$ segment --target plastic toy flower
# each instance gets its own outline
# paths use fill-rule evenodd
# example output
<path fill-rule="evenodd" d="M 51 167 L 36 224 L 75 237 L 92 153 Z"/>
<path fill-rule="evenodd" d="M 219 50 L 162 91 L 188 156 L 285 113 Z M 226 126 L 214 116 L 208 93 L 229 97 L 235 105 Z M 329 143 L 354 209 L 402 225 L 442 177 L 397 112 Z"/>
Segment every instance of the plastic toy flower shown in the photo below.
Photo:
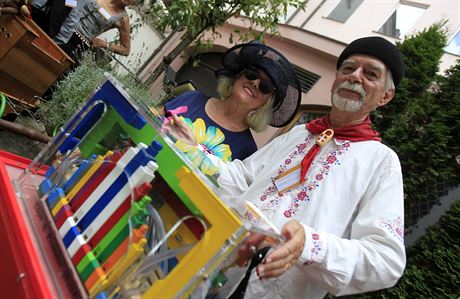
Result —
<path fill-rule="evenodd" d="M 218 173 L 218 169 L 206 156 L 205 152 L 215 155 L 224 161 L 231 161 L 231 157 L 232 153 L 230 149 L 229 145 L 221 143 L 224 141 L 225 137 L 221 130 L 213 126 L 206 127 L 206 125 L 201 118 L 196 119 L 193 123 L 190 119 L 181 117 L 187 125 L 191 127 L 195 135 L 196 141 L 203 147 L 203 152 L 194 146 L 189 145 L 180 141 L 176 141 L 176 146 L 189 158 L 193 165 L 201 170 L 205 175 L 213 175 Z"/>

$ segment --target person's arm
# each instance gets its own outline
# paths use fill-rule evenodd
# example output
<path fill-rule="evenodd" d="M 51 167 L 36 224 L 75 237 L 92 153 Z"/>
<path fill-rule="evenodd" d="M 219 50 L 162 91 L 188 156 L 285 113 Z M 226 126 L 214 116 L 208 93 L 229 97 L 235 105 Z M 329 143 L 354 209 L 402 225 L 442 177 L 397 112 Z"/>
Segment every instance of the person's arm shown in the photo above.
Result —
<path fill-rule="evenodd" d="M 128 56 L 130 52 L 131 37 L 130 30 L 129 17 L 127 16 L 122 18 L 117 26 L 119 32 L 120 40 L 120 44 L 111 43 L 97 37 L 93 38 L 92 43 L 93 47 L 99 47 L 104 48 L 109 51 L 119 55 Z"/>
<path fill-rule="evenodd" d="M 299 259 L 299 265 L 310 281 L 319 285 L 335 295 L 345 295 L 376 290 L 393 286 L 402 275 L 405 267 L 405 250 L 403 241 L 404 227 L 403 222 L 404 216 L 402 176 L 399 162 L 395 154 L 391 153 L 388 163 L 377 180 L 369 187 L 358 208 L 356 217 L 351 224 L 351 232 L 350 239 L 341 238 L 335 235 L 302 224 L 305 237 L 305 245 Z M 287 254 L 295 250 L 296 245 L 301 245 L 301 241 L 289 243 L 289 251 L 284 245 L 272 253 L 272 262 L 260 266 L 265 277 L 275 277 L 283 273 L 279 269 L 283 262 L 288 263 Z"/>
<path fill-rule="evenodd" d="M 173 116 L 173 122 L 163 126 L 163 129 L 171 134 L 176 138 L 187 144 L 195 146 L 204 153 L 219 170 L 218 179 L 217 179 L 222 198 L 229 203 L 238 199 L 240 195 L 247 191 L 253 182 L 256 176 L 260 175 L 264 171 L 265 167 L 272 169 L 273 165 L 273 156 L 282 154 L 281 151 L 286 151 L 286 144 L 292 141 L 287 141 L 292 138 L 292 134 L 301 138 L 305 138 L 308 133 L 303 126 L 297 126 L 286 133 L 279 136 L 258 150 L 250 156 L 243 160 L 236 159 L 229 163 L 222 160 L 218 157 L 201 148 L 197 141 L 193 132 L 187 124 L 180 120 L 177 116 Z"/>

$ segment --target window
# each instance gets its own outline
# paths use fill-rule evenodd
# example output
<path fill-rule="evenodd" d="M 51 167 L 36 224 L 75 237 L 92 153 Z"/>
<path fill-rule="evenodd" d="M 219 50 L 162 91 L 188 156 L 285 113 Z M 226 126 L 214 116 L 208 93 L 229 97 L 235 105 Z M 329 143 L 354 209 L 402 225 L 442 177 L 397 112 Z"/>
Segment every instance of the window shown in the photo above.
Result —
<path fill-rule="evenodd" d="M 319 107 L 321 108 L 314 109 L 310 108 L 308 109 L 304 108 L 298 113 L 297 117 L 293 126 L 294 126 L 307 123 L 313 120 L 314 119 L 325 116 L 329 113 L 330 108 L 328 107 Z"/>
<path fill-rule="evenodd" d="M 341 0 L 331 13 L 329 14 L 328 18 L 344 23 L 353 13 L 361 4 L 364 0 Z"/>
<path fill-rule="evenodd" d="M 445 49 L 446 52 L 459 56 L 460 56 L 460 32 L 459 30 L 453 39 L 452 39 Z"/>
<path fill-rule="evenodd" d="M 393 13 L 390 17 L 381 27 L 378 32 L 391 36 L 398 38 L 400 38 L 404 36 L 420 16 L 424 13 L 425 9 L 420 7 L 413 6 L 406 4 L 401 4 Z"/>
<path fill-rule="evenodd" d="M 282 23 L 286 24 L 290 24 L 289 23 L 296 14 L 297 14 L 298 10 L 296 7 L 289 5 L 287 11 L 285 18 L 282 22 Z"/>
<path fill-rule="evenodd" d="M 301 91 L 306 93 L 307 92 L 311 89 L 316 82 L 322 77 L 320 76 L 295 65 L 293 65 L 295 71 L 298 77 L 300 85 L 301 85 Z"/>

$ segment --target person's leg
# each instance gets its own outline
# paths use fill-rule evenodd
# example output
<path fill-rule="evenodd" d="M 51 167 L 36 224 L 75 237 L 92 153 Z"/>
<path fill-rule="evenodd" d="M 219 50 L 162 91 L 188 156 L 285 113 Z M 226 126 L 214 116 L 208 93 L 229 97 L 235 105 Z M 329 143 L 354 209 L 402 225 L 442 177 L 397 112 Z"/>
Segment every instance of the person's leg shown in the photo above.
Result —
<path fill-rule="evenodd" d="M 52 38 L 54 38 L 59 32 L 62 25 L 64 21 L 67 17 L 71 9 L 70 7 L 65 6 L 65 0 L 49 0 L 52 1 L 51 6 L 49 18 L 49 30 L 48 35 Z"/>
<path fill-rule="evenodd" d="M 38 8 L 38 7 L 32 5 L 31 8 L 31 13 L 32 19 L 44 32 L 48 34 L 49 30 L 49 16 L 48 16 L 46 7 L 42 8 Z"/>

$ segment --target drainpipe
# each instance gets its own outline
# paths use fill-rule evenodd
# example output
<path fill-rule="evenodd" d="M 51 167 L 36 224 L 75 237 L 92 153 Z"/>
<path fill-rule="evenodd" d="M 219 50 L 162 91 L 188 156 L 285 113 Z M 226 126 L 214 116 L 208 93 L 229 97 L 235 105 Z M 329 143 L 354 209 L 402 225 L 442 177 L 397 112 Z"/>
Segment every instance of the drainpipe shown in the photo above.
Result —
<path fill-rule="evenodd" d="M 51 139 L 52 138 L 48 136 L 44 134 L 43 134 L 37 130 L 17 123 L 12 122 L 2 119 L 0 119 L 0 128 L 3 128 L 19 135 L 27 137 L 33 140 L 35 140 L 44 143 L 48 143 Z"/>

